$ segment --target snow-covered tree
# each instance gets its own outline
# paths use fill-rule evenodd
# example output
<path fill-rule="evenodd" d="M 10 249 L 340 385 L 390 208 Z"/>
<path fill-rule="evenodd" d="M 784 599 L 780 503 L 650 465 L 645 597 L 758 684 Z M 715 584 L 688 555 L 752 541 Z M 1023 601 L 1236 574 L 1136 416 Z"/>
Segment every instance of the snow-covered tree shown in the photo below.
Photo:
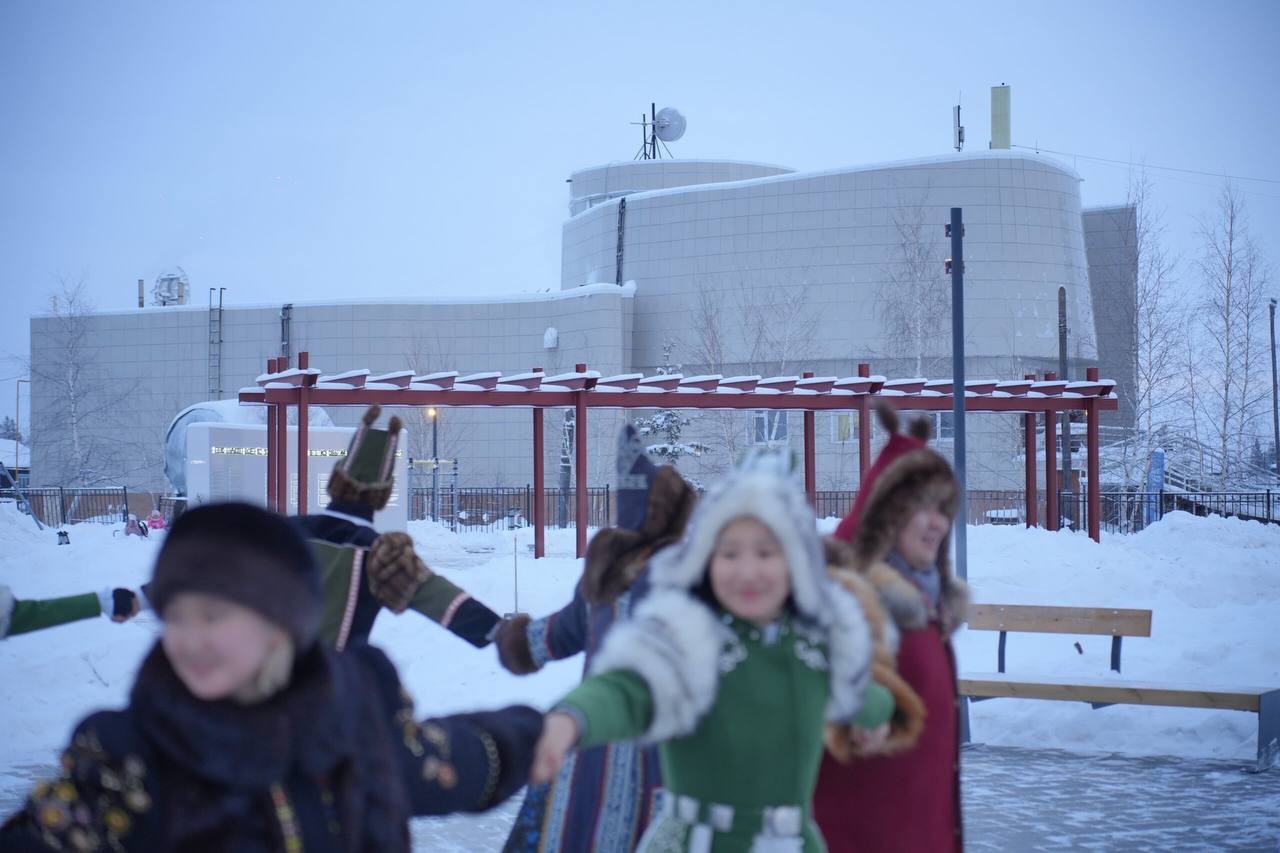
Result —
<path fill-rule="evenodd" d="M 656 412 L 653 416 L 635 419 L 634 424 L 640 435 L 657 437 L 661 440 L 648 445 L 647 452 L 674 466 L 678 466 L 679 460 L 687 456 L 699 457 L 707 451 L 706 445 L 697 442 L 685 441 L 681 438 L 684 430 L 692 421 L 675 410 L 664 409 Z M 659 375 L 668 375 L 681 372 L 681 366 L 672 364 L 671 359 L 676 343 L 668 339 L 663 346 L 663 364 L 658 370 Z"/>
<path fill-rule="evenodd" d="M 14 418 L 6 415 L 2 422 L 0 422 L 0 440 L 13 440 L 19 443 L 25 443 Z"/>

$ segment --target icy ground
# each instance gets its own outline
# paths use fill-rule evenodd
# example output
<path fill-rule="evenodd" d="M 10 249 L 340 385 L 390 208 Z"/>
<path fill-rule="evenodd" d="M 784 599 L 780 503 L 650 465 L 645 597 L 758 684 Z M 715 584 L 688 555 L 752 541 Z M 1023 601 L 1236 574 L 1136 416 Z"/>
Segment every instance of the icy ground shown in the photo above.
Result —
<path fill-rule="evenodd" d="M 989 526 L 969 528 L 969 571 L 976 601 L 1143 608 L 1153 610 L 1152 638 L 1124 641 L 1124 677 L 1159 682 L 1280 687 L 1280 527 L 1176 513 L 1137 535 L 1106 536 L 1098 546 L 1081 534 Z M 1260 776 L 1238 773 L 1256 754 L 1256 715 L 1243 712 L 1113 706 L 1097 710 L 1079 703 L 999 699 L 973 705 L 973 739 L 990 747 L 1024 747 L 1038 750 L 980 748 L 965 755 L 966 800 L 971 840 L 994 839 L 995 847 L 1031 849 L 1026 840 L 1040 837 L 1048 847 L 1091 846 L 1070 827 L 1090 827 L 1089 809 L 1123 801 L 1136 815 L 1161 798 L 1226 791 L 1212 806 L 1232 825 L 1257 829 L 1250 837 L 1275 849 L 1280 823 L 1250 819 L 1267 802 L 1280 803 L 1279 770 Z M 51 768 L 72 726 L 93 709 L 124 705 L 134 669 L 157 635 L 155 618 L 143 617 L 121 626 L 100 618 L 0 642 L 0 789 L 0 811 L 9 812 L 42 768 Z M 372 640 L 389 651 L 423 716 L 521 702 L 545 706 L 569 689 L 581 675 L 580 659 L 554 663 L 535 676 L 518 678 L 501 671 L 492 649 L 476 650 L 413 613 L 379 618 Z M 548 531 L 548 559 L 532 560 L 532 531 L 458 536 L 437 525 L 415 521 L 410 530 L 428 563 L 501 613 L 518 608 L 542 616 L 566 603 L 580 572 L 572 531 Z M 135 585 L 147 578 L 159 541 L 125 538 L 110 526 L 83 524 L 71 528 L 71 545 L 61 547 L 8 506 L 0 506 L 0 578 L 19 598 L 64 595 L 110 585 Z M 1011 674 L 1108 677 L 1108 638 L 1016 634 L 1009 637 L 1006 667 Z M 414 821 L 415 837 L 423 849 L 487 850 L 507 831 L 516 803 L 484 816 Z M 994 671 L 996 634 L 962 631 L 956 639 L 962 671 Z M 1062 818 L 1026 836 L 1002 835 L 1039 797 L 1058 798 Z M 1202 826 L 1204 811 L 1191 807 L 1162 814 L 1149 830 Z M 1099 757 L 1106 754 L 1173 757 L 1152 764 Z M 1158 835 L 1129 835 L 1137 846 L 1156 844 Z M 1186 772 L 1157 774 L 1151 769 L 1168 765 Z M 979 773 L 982 761 L 995 761 L 996 771 Z M 1230 846 L 1223 835 L 1208 846 Z M 1087 785 L 1075 772 L 1097 778 Z"/>

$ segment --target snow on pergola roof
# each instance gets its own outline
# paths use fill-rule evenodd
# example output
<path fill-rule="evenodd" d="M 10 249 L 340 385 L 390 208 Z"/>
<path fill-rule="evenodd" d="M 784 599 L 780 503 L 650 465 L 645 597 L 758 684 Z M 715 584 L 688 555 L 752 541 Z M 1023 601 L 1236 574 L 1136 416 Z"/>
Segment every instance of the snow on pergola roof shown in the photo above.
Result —
<path fill-rule="evenodd" d="M 411 369 L 375 375 L 364 369 L 326 375 L 316 368 L 295 368 L 260 374 L 256 386 L 239 390 L 241 404 L 294 402 L 299 389 L 307 389 L 308 403 L 327 406 L 358 405 L 521 407 L 546 408 L 576 406 L 581 391 L 589 408 L 658 408 L 823 410 L 862 409 L 869 397 L 892 398 L 898 409 L 945 410 L 952 409 L 952 380 L 919 378 L 889 379 L 883 376 L 815 377 L 811 373 L 775 377 L 665 374 L 650 376 L 634 373 L 605 376 L 580 364 L 574 371 L 549 376 L 538 370 L 508 375 L 495 371 L 460 375 L 456 370 L 417 375 Z M 1084 381 L 1024 380 L 970 380 L 965 383 L 965 410 L 978 412 L 1054 412 L 1088 408 L 1091 398 L 1100 410 L 1115 410 L 1114 381 L 1092 378 Z"/>

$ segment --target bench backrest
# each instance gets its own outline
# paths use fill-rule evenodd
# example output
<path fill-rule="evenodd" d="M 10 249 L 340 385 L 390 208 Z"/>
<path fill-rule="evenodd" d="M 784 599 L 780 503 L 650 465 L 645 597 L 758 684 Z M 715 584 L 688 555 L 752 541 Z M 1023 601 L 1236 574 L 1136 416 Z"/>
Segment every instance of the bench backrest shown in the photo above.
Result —
<path fill-rule="evenodd" d="M 1131 609 L 1066 607 L 1027 605 L 975 604 L 971 606 L 968 618 L 968 629 L 1008 632 L 1056 633 L 1138 637 L 1150 637 L 1152 611 Z"/>

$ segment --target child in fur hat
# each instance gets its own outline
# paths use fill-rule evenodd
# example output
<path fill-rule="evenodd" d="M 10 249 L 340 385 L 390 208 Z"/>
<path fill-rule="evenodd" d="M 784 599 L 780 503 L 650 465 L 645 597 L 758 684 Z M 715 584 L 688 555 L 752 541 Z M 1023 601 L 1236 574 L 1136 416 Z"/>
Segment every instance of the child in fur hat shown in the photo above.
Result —
<path fill-rule="evenodd" d="M 620 433 L 616 460 L 618 525 L 600 530 L 588 544 L 583 574 L 568 605 L 538 620 L 522 614 L 504 623 L 495 638 L 501 662 L 509 671 L 522 676 L 540 670 L 546 662 L 584 653 L 584 671 L 588 671 L 610 629 L 628 616 L 647 592 L 648 563 L 654 554 L 680 540 L 696 500 L 696 492 L 671 465 L 655 466 L 648 456 L 636 428 L 628 423 Z M 656 750 L 650 745 L 624 742 L 583 749 L 565 763 L 550 784 L 530 786 L 504 849 L 508 853 L 627 853 L 635 848 L 650 822 L 654 790 L 661 784 Z"/>
<path fill-rule="evenodd" d="M 61 777 L 36 786 L 23 808 L 0 827 L 0 849 L 65 850 L 408 851 L 408 817 L 489 808 L 523 786 L 542 715 L 524 706 L 417 722 L 392 665 L 382 653 L 363 644 L 335 654 L 318 638 L 322 601 L 319 572 L 308 547 L 285 518 L 246 504 L 210 504 L 187 511 L 174 523 L 159 554 L 148 593 L 164 624 L 162 637 L 142 663 L 125 709 L 95 713 L 78 725 L 62 758 Z"/>
<path fill-rule="evenodd" d="M 809 806 L 823 748 L 823 721 L 852 722 L 870 732 L 882 732 L 893 707 L 888 692 L 871 682 L 872 642 L 866 621 L 855 599 L 829 580 L 813 514 L 778 457 L 757 456 L 700 499 L 682 542 L 655 555 L 649 567 L 651 590 L 632 615 L 609 632 L 587 678 L 547 716 L 530 778 L 536 782 L 552 776 L 571 749 L 635 738 L 659 745 L 664 787 L 659 810 L 637 848 L 644 851 L 823 851 Z"/>
<path fill-rule="evenodd" d="M 899 634 L 896 671 L 925 709 L 876 757 L 857 756 L 855 750 L 836 748 L 823 761 L 814 800 L 815 815 L 832 851 L 959 850 L 962 846 L 959 788 L 956 668 L 950 636 L 965 619 L 967 587 L 950 574 L 949 533 L 958 509 L 958 484 L 947 461 L 927 446 L 930 425 L 923 418 L 911 422 L 908 434 L 900 433 L 897 412 L 885 402 L 876 411 L 890 438 L 867 474 L 853 508 L 836 529 L 835 538 L 849 544 L 848 559 L 832 573 L 844 584 L 870 584 L 879 595 Z"/>

